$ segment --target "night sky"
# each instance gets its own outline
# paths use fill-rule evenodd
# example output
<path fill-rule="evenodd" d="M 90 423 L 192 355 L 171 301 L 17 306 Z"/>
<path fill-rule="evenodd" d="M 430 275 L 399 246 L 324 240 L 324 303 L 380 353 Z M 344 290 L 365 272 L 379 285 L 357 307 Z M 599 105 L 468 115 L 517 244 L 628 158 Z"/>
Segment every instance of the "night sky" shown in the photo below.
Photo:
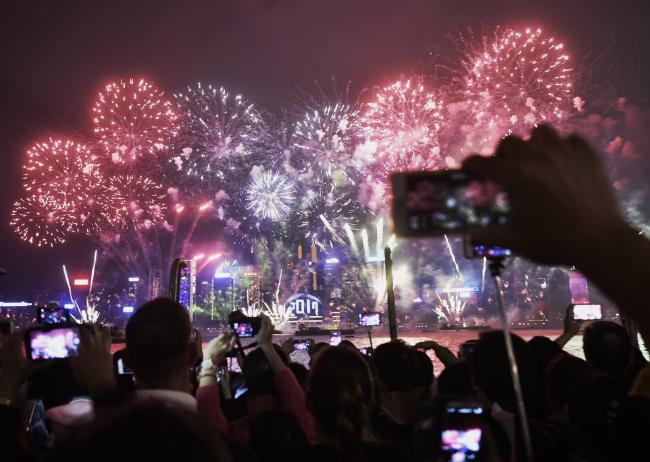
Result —
<path fill-rule="evenodd" d="M 0 265 L 11 273 L 0 280 L 0 297 L 27 298 L 37 288 L 64 288 L 59 265 L 65 262 L 74 270 L 89 266 L 92 247 L 74 241 L 56 249 L 37 249 L 22 243 L 8 227 L 11 205 L 20 193 L 20 165 L 26 146 L 51 134 L 83 137 L 90 132 L 90 106 L 98 89 L 109 80 L 141 75 L 150 79 L 169 92 L 198 81 L 220 84 L 242 93 L 262 106 L 273 107 L 298 87 L 309 88 L 314 79 L 327 83 L 333 74 L 340 83 L 351 79 L 355 90 L 383 82 L 421 64 L 428 51 L 450 41 L 444 38 L 450 34 L 502 25 L 519 26 L 540 25 L 564 40 L 573 57 L 591 63 L 591 79 L 611 79 L 612 62 L 623 78 L 614 78 L 622 93 L 633 93 L 640 99 L 650 99 L 650 91 L 644 88 L 650 81 L 650 1 L 644 0 L 517 0 L 163 0 L 3 0 L 0 14 L 0 153 L 4 164 L 0 170 Z"/>

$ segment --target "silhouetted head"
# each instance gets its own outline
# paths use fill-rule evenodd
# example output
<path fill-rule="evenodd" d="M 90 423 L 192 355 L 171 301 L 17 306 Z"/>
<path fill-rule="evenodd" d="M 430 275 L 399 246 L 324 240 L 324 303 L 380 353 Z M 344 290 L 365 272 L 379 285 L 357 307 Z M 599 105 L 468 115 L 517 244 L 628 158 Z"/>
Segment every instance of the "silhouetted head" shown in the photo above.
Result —
<path fill-rule="evenodd" d="M 282 459 L 284 454 L 306 446 L 308 441 L 303 431 L 297 422 L 294 416 L 287 411 L 278 409 L 265 411 L 256 416 L 251 423 L 248 443 L 261 461 L 272 461 Z"/>
<path fill-rule="evenodd" d="M 373 362 L 376 368 L 379 379 L 384 387 L 389 390 L 400 391 L 404 391 L 414 387 L 418 382 L 418 368 L 420 363 L 416 355 L 416 350 L 401 341 L 392 341 L 379 345 L 376 349 L 373 355 Z"/>
<path fill-rule="evenodd" d="M 130 318 L 126 327 L 126 343 L 125 360 L 134 372 L 138 386 L 149 388 L 168 388 L 171 382 L 189 381 L 188 369 L 196 361 L 196 351 L 190 347 L 191 335 L 191 325 L 188 313 L 180 304 L 169 298 L 158 298 L 147 303 L 138 309 Z"/>
<path fill-rule="evenodd" d="M 367 362 L 359 352 L 344 346 L 326 348 L 317 355 L 309 376 L 306 396 L 307 406 L 314 418 L 319 432 L 334 440 L 337 448 L 344 459 L 352 459 L 359 454 L 361 443 L 364 439 L 369 437 L 371 432 L 369 422 L 371 408 L 374 402 L 373 385 Z"/>
<path fill-rule="evenodd" d="M 486 398 L 492 402 L 496 402 L 503 408 L 511 412 L 515 411 L 515 401 L 513 384 L 511 376 L 511 369 L 507 354 L 504 336 L 502 331 L 493 330 L 481 334 L 475 349 L 470 358 L 469 364 L 473 380 L 476 386 L 484 393 Z M 525 396 L 530 388 L 533 372 L 533 367 L 529 347 L 524 340 L 511 333 L 512 342 L 520 379 Z"/>
<path fill-rule="evenodd" d="M 274 374 L 263 351 L 259 347 L 248 354 L 244 360 L 243 373 L 246 386 L 250 395 L 260 395 L 277 394 L 273 378 Z M 280 357 L 285 364 L 289 363 L 287 355 L 281 348 L 274 344 L 273 346 Z"/>
<path fill-rule="evenodd" d="M 555 358 L 548 366 L 545 375 L 545 387 L 549 404 L 554 410 L 562 410 L 571 397 L 576 384 L 585 377 L 592 374 L 593 370 L 587 362 L 574 356 L 566 354 L 562 354 Z"/>
<path fill-rule="evenodd" d="M 583 348 L 587 362 L 597 370 L 618 378 L 622 377 L 630 361 L 632 350 L 630 339 L 625 329 L 620 325 L 610 321 L 596 321 L 586 327 L 583 338 Z"/>

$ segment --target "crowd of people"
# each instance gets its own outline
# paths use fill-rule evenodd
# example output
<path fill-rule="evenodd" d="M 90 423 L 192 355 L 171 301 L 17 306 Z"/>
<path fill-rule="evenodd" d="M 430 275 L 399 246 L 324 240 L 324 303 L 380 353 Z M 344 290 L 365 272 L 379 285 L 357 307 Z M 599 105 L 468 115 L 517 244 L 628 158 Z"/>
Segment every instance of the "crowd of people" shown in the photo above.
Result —
<path fill-rule="evenodd" d="M 529 429 L 533 460 L 563 461 L 637 460 L 650 453 L 650 369 L 626 329 L 614 322 L 596 321 L 583 325 L 567 312 L 564 334 L 554 340 L 537 336 L 527 342 L 513 334 L 511 338 L 526 411 L 526 426 L 518 407 L 503 331 L 483 331 L 470 348 L 455 354 L 432 340 L 411 345 L 399 340 L 383 344 L 366 356 L 345 339 L 337 346 L 321 343 L 311 345 L 309 368 L 290 361 L 291 341 L 275 345 L 271 320 L 262 315 L 254 349 L 244 349 L 234 332 L 223 332 L 204 346 L 185 309 L 173 300 L 160 297 L 138 308 L 126 326 L 126 348 L 111 355 L 110 334 L 98 325 L 80 329 L 79 355 L 62 361 L 32 362 L 26 357 L 21 330 L 0 338 L 0 448 L 2 460 L 187 461 L 442 461 L 448 460 L 529 461 L 523 428 Z M 561 137 L 549 127 L 539 127 L 528 140 L 512 137 L 503 140 L 494 157 L 470 157 L 463 166 L 470 174 L 500 182 L 509 193 L 512 205 L 511 223 L 506 230 L 481 230 L 472 235 L 473 240 L 506 247 L 537 261 L 575 265 L 613 300 L 626 318 L 635 323 L 644 339 L 650 338 L 650 313 L 644 303 L 650 263 L 650 243 L 624 222 L 598 155 L 579 136 Z M 567 353 L 561 347 L 582 329 L 585 361 Z M 437 377 L 426 351 L 431 349 L 446 367 Z M 226 364 L 235 360 L 241 372 L 231 372 Z"/>

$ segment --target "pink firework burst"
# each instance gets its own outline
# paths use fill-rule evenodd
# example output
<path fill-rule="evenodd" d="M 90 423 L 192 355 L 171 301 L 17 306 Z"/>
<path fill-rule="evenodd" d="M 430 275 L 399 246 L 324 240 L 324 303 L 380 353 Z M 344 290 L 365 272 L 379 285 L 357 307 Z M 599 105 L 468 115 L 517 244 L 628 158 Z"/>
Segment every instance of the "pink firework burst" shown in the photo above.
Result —
<path fill-rule="evenodd" d="M 118 174 L 107 180 L 105 192 L 100 200 L 103 205 L 104 215 L 107 221 L 113 226 L 118 229 L 133 228 L 138 229 L 143 228 L 147 229 L 163 222 L 167 206 L 165 202 L 166 194 L 162 185 L 147 177 L 129 174 Z"/>
<path fill-rule="evenodd" d="M 94 190 L 101 181 L 101 177 L 97 163 L 97 158 L 86 145 L 69 140 L 54 139 L 50 138 L 48 141 L 34 144 L 27 152 L 27 159 L 23 167 L 24 189 L 32 194 L 48 196 L 48 201 L 54 201 L 61 207 L 71 208 L 86 201 L 94 194 Z"/>
<path fill-rule="evenodd" d="M 92 109 L 93 113 L 94 130 L 112 163 L 120 165 L 131 164 L 145 155 L 151 155 L 167 148 L 168 141 L 178 133 L 178 117 L 172 103 L 166 99 L 165 95 L 152 84 L 142 79 L 138 80 L 131 79 L 108 84 L 100 94 Z"/>
<path fill-rule="evenodd" d="M 444 162 L 440 155 L 438 132 L 444 121 L 442 98 L 424 85 L 423 79 L 416 77 L 408 79 L 402 79 L 377 91 L 374 101 L 368 104 L 361 121 L 366 141 L 357 151 L 369 162 L 376 177 L 383 181 L 391 172 L 413 170 L 426 170 L 444 167 Z"/>
<path fill-rule="evenodd" d="M 479 128 L 492 133 L 483 138 L 497 138 L 509 133 L 527 131 L 530 127 L 546 122 L 558 123 L 567 117 L 573 107 L 573 71 L 570 59 L 562 42 L 543 32 L 541 28 L 533 29 L 529 28 L 522 32 L 509 29 L 498 33 L 495 40 L 491 44 L 486 42 L 482 48 L 469 53 L 466 60 L 467 72 L 464 84 L 464 91 L 471 113 Z"/>
<path fill-rule="evenodd" d="M 71 209 L 62 205 L 56 200 L 46 195 L 35 194 L 26 198 L 22 198 L 14 204 L 11 214 L 10 225 L 22 241 L 41 247 L 51 247 L 64 243 L 69 235 L 75 231 L 76 225 L 75 216 Z"/>

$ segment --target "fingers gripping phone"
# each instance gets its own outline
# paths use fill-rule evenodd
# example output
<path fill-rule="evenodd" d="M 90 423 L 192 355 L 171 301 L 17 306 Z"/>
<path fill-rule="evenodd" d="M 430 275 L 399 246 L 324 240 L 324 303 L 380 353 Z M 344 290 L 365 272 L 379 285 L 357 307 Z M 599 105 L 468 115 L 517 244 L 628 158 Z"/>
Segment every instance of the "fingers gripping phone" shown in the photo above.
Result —
<path fill-rule="evenodd" d="M 442 172 L 415 172 L 397 173 L 391 177 L 393 197 L 393 216 L 396 233 L 404 237 L 433 236 L 445 234 L 462 234 L 472 229 L 501 226 L 508 222 L 509 206 L 506 194 L 498 184 L 490 181 L 481 181 L 470 178 L 463 170 L 449 170 Z"/>

